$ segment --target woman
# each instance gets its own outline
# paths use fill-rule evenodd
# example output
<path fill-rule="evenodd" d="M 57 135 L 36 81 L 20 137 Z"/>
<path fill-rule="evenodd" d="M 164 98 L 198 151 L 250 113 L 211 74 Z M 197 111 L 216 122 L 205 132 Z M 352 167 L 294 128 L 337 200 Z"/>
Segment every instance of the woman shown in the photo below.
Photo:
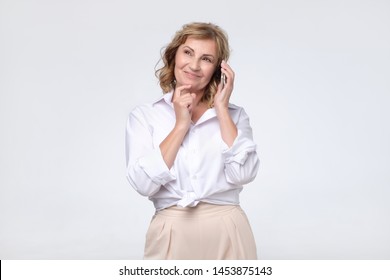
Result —
<path fill-rule="evenodd" d="M 142 195 L 149 197 L 156 209 L 146 236 L 144 259 L 256 259 L 256 244 L 247 217 L 239 205 L 239 195 L 244 185 L 254 180 L 258 170 L 259 164 L 248 116 L 242 108 L 229 103 L 234 81 L 234 72 L 226 62 L 230 54 L 227 37 L 224 31 L 216 25 L 208 23 L 189 23 L 177 32 L 171 42 L 165 49 L 162 56 L 163 67 L 156 71 L 164 95 L 153 103 L 136 107 L 129 115 L 126 134 L 127 178 L 131 185 Z"/>

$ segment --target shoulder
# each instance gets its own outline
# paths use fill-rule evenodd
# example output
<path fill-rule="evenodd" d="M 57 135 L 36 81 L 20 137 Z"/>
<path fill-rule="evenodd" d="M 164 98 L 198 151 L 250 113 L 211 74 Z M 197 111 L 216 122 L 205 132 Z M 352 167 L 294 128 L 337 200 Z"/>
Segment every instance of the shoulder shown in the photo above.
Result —
<path fill-rule="evenodd" d="M 135 114 L 135 115 L 140 114 L 151 111 L 152 110 L 156 107 L 157 104 L 161 103 L 162 100 L 164 100 L 164 95 L 157 98 L 153 101 L 152 102 L 148 102 L 141 104 L 138 105 L 134 107 L 130 110 L 130 115 Z"/>
<path fill-rule="evenodd" d="M 229 107 L 228 105 L 229 110 L 232 115 L 236 115 L 239 116 L 243 114 L 246 115 L 244 108 L 238 105 L 231 103 L 229 103 Z"/>
<path fill-rule="evenodd" d="M 245 123 L 250 121 L 250 120 L 249 116 L 244 108 L 244 107 L 236 105 L 237 104 L 229 104 L 229 111 L 231 116 L 233 120 L 236 124 L 241 123 Z"/>
<path fill-rule="evenodd" d="M 128 116 L 129 119 L 136 119 L 140 121 L 147 122 L 153 122 L 157 120 L 161 120 L 164 116 L 169 115 L 172 110 L 167 94 L 164 94 L 158 98 L 154 101 L 138 105 L 132 108 Z"/>
<path fill-rule="evenodd" d="M 128 115 L 129 118 L 136 118 L 143 117 L 149 113 L 152 109 L 153 107 L 151 103 L 144 103 L 146 104 L 141 104 L 136 106 L 131 109 L 129 114 Z"/>
<path fill-rule="evenodd" d="M 235 111 L 236 110 L 240 110 L 244 108 L 242 107 L 241 107 L 235 104 L 231 103 L 230 102 L 228 106 L 229 110 Z"/>

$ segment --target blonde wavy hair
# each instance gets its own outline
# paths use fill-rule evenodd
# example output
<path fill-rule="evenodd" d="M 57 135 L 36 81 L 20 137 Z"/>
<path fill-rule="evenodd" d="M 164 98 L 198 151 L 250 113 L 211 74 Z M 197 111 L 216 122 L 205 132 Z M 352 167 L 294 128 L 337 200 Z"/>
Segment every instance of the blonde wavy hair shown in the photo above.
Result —
<path fill-rule="evenodd" d="M 217 88 L 220 81 L 221 74 L 220 65 L 223 60 L 227 61 L 230 55 L 228 39 L 226 32 L 216 25 L 211 23 L 195 22 L 183 25 L 181 30 L 177 31 L 172 40 L 166 47 L 162 49 L 160 62 L 162 61 L 163 66 L 155 71 L 155 75 L 159 80 L 160 87 L 162 88 L 164 94 L 173 91 L 176 85 L 176 80 L 174 74 L 175 62 L 175 58 L 178 48 L 183 44 L 184 44 L 188 37 L 199 39 L 210 39 L 215 40 L 217 47 L 217 66 L 213 75 L 208 85 L 206 86 L 204 94 L 201 101 L 207 103 L 209 107 L 213 107 L 214 96 L 217 91 Z"/>

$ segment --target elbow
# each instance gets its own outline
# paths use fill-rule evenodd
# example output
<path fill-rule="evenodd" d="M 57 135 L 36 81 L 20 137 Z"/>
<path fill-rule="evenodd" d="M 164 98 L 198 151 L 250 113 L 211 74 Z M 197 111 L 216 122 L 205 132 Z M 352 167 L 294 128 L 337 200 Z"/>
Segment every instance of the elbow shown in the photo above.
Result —
<path fill-rule="evenodd" d="M 227 180 L 227 181 L 229 184 L 240 185 L 245 185 L 251 183 L 256 177 L 256 173 L 250 173 L 248 174 L 236 174 L 232 175 L 230 174 L 226 176 Z"/>
<path fill-rule="evenodd" d="M 259 169 L 260 163 L 258 157 L 254 157 L 254 158 L 246 160 L 248 161 L 243 165 L 238 164 L 240 163 L 232 163 L 232 166 L 226 168 L 225 171 L 226 178 L 228 183 L 236 185 L 244 185 L 249 183 L 253 181 L 256 177 Z M 248 160 L 250 161 L 249 163 Z"/>
<path fill-rule="evenodd" d="M 256 157 L 255 160 L 253 167 L 248 175 L 248 176 L 250 179 L 248 182 L 248 183 L 254 181 L 254 180 L 256 177 L 257 176 L 260 165 L 260 161 L 258 157 Z"/>
<path fill-rule="evenodd" d="M 129 183 L 140 195 L 148 197 L 154 194 L 158 191 L 160 187 L 151 180 L 145 179 L 141 180 L 139 173 L 137 174 L 136 172 L 128 171 L 126 177 Z"/>

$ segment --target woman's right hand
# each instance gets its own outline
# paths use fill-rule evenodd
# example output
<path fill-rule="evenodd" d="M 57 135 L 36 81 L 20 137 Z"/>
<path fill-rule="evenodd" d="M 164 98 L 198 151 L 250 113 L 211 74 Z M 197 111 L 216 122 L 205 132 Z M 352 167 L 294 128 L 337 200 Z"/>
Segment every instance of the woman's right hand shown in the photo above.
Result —
<path fill-rule="evenodd" d="M 176 122 L 175 126 L 165 139 L 161 142 L 159 146 L 164 160 L 166 164 L 169 169 L 173 166 L 177 154 L 179 150 L 185 136 L 189 128 L 191 123 L 192 113 L 192 109 L 194 106 L 194 102 L 196 95 L 190 92 L 191 85 L 187 85 L 183 86 L 180 86 L 175 89 L 172 100 L 176 117 Z"/>
<path fill-rule="evenodd" d="M 195 100 L 196 94 L 190 92 L 191 85 L 183 85 L 176 88 L 173 94 L 173 100 L 172 100 L 175 112 L 176 118 L 176 126 L 187 129 L 190 127 L 192 115 L 192 110 L 194 106 L 194 102 Z"/>

